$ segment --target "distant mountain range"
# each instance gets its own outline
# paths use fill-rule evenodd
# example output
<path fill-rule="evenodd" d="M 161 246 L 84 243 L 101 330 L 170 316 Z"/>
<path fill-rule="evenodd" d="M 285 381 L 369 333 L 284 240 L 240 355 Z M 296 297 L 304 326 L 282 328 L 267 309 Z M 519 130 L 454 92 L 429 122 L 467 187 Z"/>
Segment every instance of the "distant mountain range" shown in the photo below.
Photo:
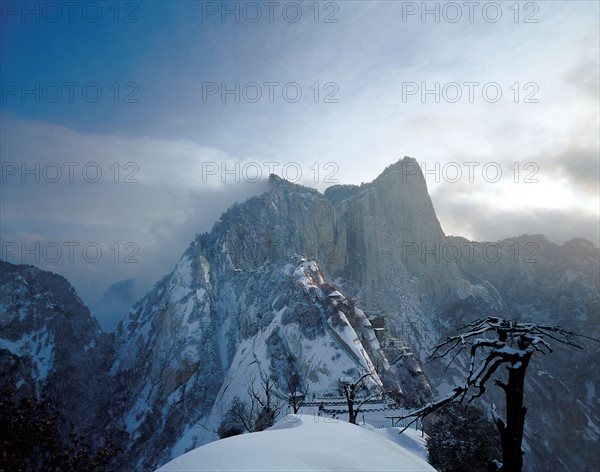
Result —
<path fill-rule="evenodd" d="M 134 279 L 129 278 L 116 282 L 109 287 L 95 303 L 91 304 L 90 308 L 98 320 L 103 320 L 104 326 L 111 330 L 116 328 L 123 317 L 123 314 L 128 312 L 131 307 L 144 295 L 144 291 Z"/>
<path fill-rule="evenodd" d="M 209 232 L 196 236 L 175 267 L 130 309 L 115 333 L 105 333 L 63 277 L 31 267 L 0 262 L 0 310 L 2 383 L 14 382 L 22 392 L 46 390 L 78 427 L 99 440 L 107 430 L 121 425 L 127 432 L 126 450 L 117 464 L 119 470 L 150 470 L 193 448 L 214 440 L 219 422 L 235 396 L 244 397 L 247 386 L 266 372 L 282 385 L 286 376 L 296 372 L 318 397 L 337 396 L 338 379 L 370 372 L 367 390 L 386 394 L 407 407 L 422 405 L 461 381 L 466 365 L 461 357 L 447 371 L 441 363 L 424 364 L 432 347 L 463 324 L 480 316 L 495 315 L 561 326 L 599 338 L 600 281 L 598 248 L 586 240 L 574 239 L 559 247 L 540 236 L 525 235 L 493 243 L 445 236 L 438 221 L 422 174 L 414 172 L 416 160 L 407 157 L 385 169 L 371 184 L 331 186 L 323 193 L 270 176 L 270 191 L 229 208 Z M 526 471 L 592 470 L 596 464 L 600 428 L 599 371 L 600 351 L 597 344 L 578 350 L 561 349 L 531 364 L 527 381 Z M 130 305 L 133 288 L 128 280 L 107 291 L 105 306 L 118 312 Z"/>

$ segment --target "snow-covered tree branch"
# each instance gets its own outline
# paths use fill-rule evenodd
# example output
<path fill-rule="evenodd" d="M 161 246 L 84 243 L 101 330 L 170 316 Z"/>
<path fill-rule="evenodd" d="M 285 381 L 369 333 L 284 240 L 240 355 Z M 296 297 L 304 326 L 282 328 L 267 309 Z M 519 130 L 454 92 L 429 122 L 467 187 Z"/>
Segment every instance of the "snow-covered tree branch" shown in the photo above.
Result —
<path fill-rule="evenodd" d="M 500 472 L 521 472 L 523 462 L 523 452 L 521 447 L 526 409 L 523 404 L 523 392 L 526 369 L 534 353 L 539 352 L 543 354 L 554 352 L 550 343 L 558 343 L 578 348 L 583 348 L 574 340 L 582 339 L 597 340 L 565 330 L 558 326 L 549 326 L 528 322 L 521 322 L 494 317 L 488 317 L 466 325 L 460 329 L 462 333 L 449 337 L 434 348 L 430 360 L 444 358 L 453 351 L 449 366 L 462 351 L 470 350 L 469 369 L 464 384 L 456 387 L 445 397 L 398 419 L 414 418 L 405 429 L 417 420 L 422 419 L 450 402 L 458 399 L 462 401 L 471 389 L 470 401 L 485 394 L 487 383 L 503 364 L 508 369 L 508 382 L 496 379 L 494 383 L 503 389 L 506 397 L 506 420 L 502 420 L 494 409 L 493 413 L 494 421 L 501 434 L 503 463 L 495 462 L 493 466 Z"/>

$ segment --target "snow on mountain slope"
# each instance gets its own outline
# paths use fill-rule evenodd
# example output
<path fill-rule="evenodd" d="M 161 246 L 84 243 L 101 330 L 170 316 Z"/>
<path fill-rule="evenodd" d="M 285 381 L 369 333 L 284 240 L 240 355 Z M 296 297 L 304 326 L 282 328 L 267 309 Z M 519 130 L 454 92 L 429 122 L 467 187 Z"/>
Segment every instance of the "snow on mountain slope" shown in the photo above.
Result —
<path fill-rule="evenodd" d="M 235 396 L 246 400 L 248 387 L 266 374 L 275 380 L 279 391 L 286 392 L 285 378 L 296 372 L 314 395 L 337 396 L 339 378 L 357 378 L 365 372 L 372 373 L 364 384 L 372 393 L 381 393 L 388 385 L 396 395 L 402 395 L 402 380 L 386 359 L 368 320 L 350 301 L 328 284 L 316 263 L 295 255 L 279 263 L 264 262 L 256 271 L 226 270 L 223 264 L 231 263 L 223 254 L 213 255 L 203 252 L 200 245 L 193 243 L 170 276 L 166 277 L 131 312 L 117 332 L 122 344 L 112 371 L 119 387 L 115 393 L 128 431 L 132 434 L 131 451 L 144 451 L 129 455 L 138 458 L 131 468 L 143 468 L 169 460 L 176 455 L 216 439 L 216 430 Z M 384 378 L 379 377 L 375 364 Z"/>
<path fill-rule="evenodd" d="M 378 372 L 367 380 L 372 391 L 380 386 L 406 408 L 426 403 L 432 396 L 430 382 L 441 392 L 462 382 L 466 367 L 460 355 L 447 372 L 442 363 L 422 366 L 433 345 L 475 317 L 493 315 L 560 324 L 575 331 L 598 337 L 600 296 L 598 248 L 584 240 L 573 240 L 559 247 L 538 236 L 524 236 L 492 244 L 492 251 L 482 252 L 484 244 L 444 236 L 427 192 L 427 188 L 414 159 L 406 158 L 388 167 L 375 181 L 359 186 L 332 186 L 323 194 L 272 176 L 269 191 L 229 208 L 209 232 L 196 236 L 171 274 L 164 277 L 129 313 L 114 335 L 106 336 L 63 278 L 22 266 L 1 265 L 0 318 L 2 333 L 1 367 L 21 385 L 47 384 L 57 391 L 66 414 L 89 428 L 101 429 L 111 422 L 130 433 L 118 470 L 152 470 L 176 456 L 216 438 L 214 432 L 233 395 L 244 396 L 247 385 L 262 370 L 281 380 L 290 369 L 302 375 L 316 395 L 332 395 L 339 376 L 351 377 L 365 370 Z M 525 469 L 537 471 L 588 470 L 595 464 L 600 413 L 598 369 L 600 354 L 596 346 L 577 352 L 560 351 L 532 363 L 528 377 Z M 455 262 L 452 248 L 461 250 Z"/>
<path fill-rule="evenodd" d="M 406 404 L 424 402 L 432 394 L 420 364 L 439 340 L 478 313 L 520 317 L 549 318 L 567 323 L 576 331 L 588 332 L 598 320 L 598 281 L 589 272 L 597 263 L 597 248 L 556 246 L 537 264 L 526 264 L 532 248 L 549 246 L 529 237 L 501 249 L 501 260 L 470 261 L 472 247 L 480 260 L 482 244 L 444 237 L 421 174 L 413 171 L 414 159 L 406 158 L 388 167 L 374 182 L 357 186 L 334 186 L 323 194 L 273 176 L 269 192 L 228 209 L 209 233 L 198 236 L 181 261 L 176 272 L 159 286 L 121 329 L 122 357 L 146 362 L 164 347 L 149 376 L 146 370 L 119 370 L 125 380 L 135 375 L 148 380 L 156 393 L 146 397 L 159 410 L 178 411 L 179 422 L 167 421 L 165 415 L 141 428 L 161 431 L 162 459 L 215 438 L 209 431 L 230 400 L 229 388 L 243 394 L 250 370 L 260 365 L 274 366 L 265 347 L 256 339 L 271 340 L 272 350 L 295 354 L 299 368 L 308 374 L 319 370 L 319 346 L 342 347 L 345 360 L 362 350 L 379 372 L 379 378 L 388 392 L 401 391 Z M 540 440 L 558 417 L 567 419 L 568 434 L 592 448 L 596 438 L 593 425 L 598 423 L 594 396 L 587 393 L 600 390 L 588 367 L 597 365 L 598 353 L 587 352 L 570 372 L 566 365 L 556 374 L 578 388 L 559 388 L 563 393 L 570 390 L 572 395 L 558 395 L 557 408 L 546 409 L 542 394 L 529 397 L 530 406 L 538 412 L 530 417 L 530 455 L 525 458 L 526 468 L 542 471 L 553 461 L 574 469 L 590 461 L 571 458 L 567 451 Z M 321 303 L 321 308 L 338 300 L 336 290 L 355 301 L 361 309 L 343 310 L 324 320 L 306 300 L 306 294 L 289 304 L 286 298 L 297 291 L 285 284 L 292 279 L 280 272 L 294 253 L 316 261 L 324 279 L 336 286 L 323 291 L 332 296 Z M 460 358 L 456 368 L 446 372 L 428 364 L 427 377 L 441 389 L 461 383 Z M 363 325 L 361 313 L 383 318 L 386 334 L 396 339 L 390 345 L 378 346 L 370 342 L 375 333 Z M 560 384 L 539 376 L 537 392 L 554 391 Z M 175 401 L 172 407 L 165 402 L 174 387 L 181 388 L 183 408 Z M 186 365 L 182 358 L 201 347 L 201 362 Z M 130 344 L 143 333 L 150 333 L 145 347 Z M 454 262 L 447 246 L 461 248 L 462 258 Z M 182 323 L 184 318 L 205 320 L 197 329 Z M 251 346 L 261 353 L 258 363 L 250 365 Z M 287 323 L 288 311 L 279 312 L 287 305 L 299 323 Z M 301 350 L 294 329 L 306 338 Z M 204 313 L 194 300 L 201 298 L 207 304 Z M 586 406 L 576 408 L 579 390 Z M 346 340 L 357 335 L 360 346 Z M 323 387 L 318 380 L 310 385 L 318 390 Z M 164 384 L 161 375 L 175 380 Z M 513 256 L 518 248 L 519 259 L 512 263 Z M 172 428 L 172 436 L 162 430 Z M 546 276 L 551 267 L 552 281 Z M 583 420 L 589 415 L 590 426 Z M 587 383 L 577 380 L 587 376 Z"/>
<path fill-rule="evenodd" d="M 39 395 L 43 392 L 58 403 L 63 414 L 74 422 L 79 430 L 93 436 L 102 433 L 106 400 L 104 393 L 108 371 L 113 354 L 108 335 L 102 333 L 100 326 L 66 279 L 57 274 L 40 270 L 30 265 L 14 265 L 0 260 L 0 388 L 9 383 L 22 393 Z"/>
<path fill-rule="evenodd" d="M 236 436 L 208 444 L 175 459 L 157 470 L 157 472 L 197 472 L 203 470 L 214 472 L 227 471 L 271 471 L 275 472 L 336 470 L 368 472 L 372 471 L 419 472 L 435 472 L 434 468 L 418 455 L 379 434 L 362 427 L 342 421 L 328 422 L 321 421 L 315 422 L 313 416 L 288 415 L 274 426 L 266 431 Z"/>
<path fill-rule="evenodd" d="M 235 396 L 246 401 L 248 387 L 260 383 L 261 375 L 266 373 L 277 379 L 280 391 L 285 391 L 285 378 L 294 372 L 298 373 L 312 394 L 318 397 L 338 396 L 338 379 L 359 376 L 367 372 L 373 373 L 364 383 L 373 393 L 382 392 L 383 385 L 368 354 L 343 312 L 352 313 L 347 301 L 339 292 L 329 290 L 317 265 L 313 262 L 295 257 L 294 264 L 286 263 L 281 270 L 281 275 L 287 276 L 297 288 L 293 298 L 281 291 L 275 301 L 271 314 L 267 315 L 271 320 L 267 326 L 240 344 L 216 400 L 209 424 L 218 425 Z M 381 356 L 377 339 L 370 339 L 371 350 Z M 363 321 L 370 326 L 367 319 Z"/>

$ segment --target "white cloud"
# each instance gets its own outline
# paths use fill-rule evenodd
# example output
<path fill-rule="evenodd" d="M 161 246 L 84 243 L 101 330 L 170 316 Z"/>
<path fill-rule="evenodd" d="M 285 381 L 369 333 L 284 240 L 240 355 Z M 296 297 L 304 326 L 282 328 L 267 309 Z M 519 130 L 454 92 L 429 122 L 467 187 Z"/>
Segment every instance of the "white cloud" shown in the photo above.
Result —
<path fill-rule="evenodd" d="M 80 109 L 42 107 L 47 122 L 24 121 L 3 113 L 1 135 L 2 162 L 78 162 L 76 183 L 18 183 L 19 174 L 1 187 L 2 237 L 43 242 L 57 240 L 137 242 L 140 264 L 102 264 L 60 267 L 86 297 L 99 293 L 119 278 L 145 275 L 151 283 L 170 269 L 196 232 L 207 230 L 230 203 L 263 191 L 262 184 L 222 185 L 220 166 L 243 173 L 224 175 L 229 183 L 256 175 L 251 163 L 255 161 L 266 178 L 268 162 L 278 162 L 277 173 L 287 164 L 294 164 L 284 177 L 295 177 L 294 168 L 301 167 L 302 183 L 324 190 L 327 175 L 343 184 L 371 181 L 389 164 L 408 154 L 432 169 L 452 163 L 479 162 L 475 182 L 444 183 L 443 174 L 426 180 L 442 225 L 448 233 L 493 240 L 524 233 L 543 233 L 558 242 L 580 235 L 598 241 L 598 4 L 593 2 L 539 2 L 539 24 L 514 23 L 507 3 L 502 21 L 496 24 L 480 21 L 453 24 L 402 20 L 402 2 L 342 2 L 336 24 L 315 23 L 310 19 L 294 24 L 199 24 L 197 15 L 178 15 L 172 31 L 160 30 L 143 47 L 136 45 L 129 60 L 140 84 L 140 102 L 121 115 L 122 108 Z M 305 99 L 292 105 L 279 98 L 273 103 L 201 102 L 202 81 L 231 82 L 258 81 L 299 82 Z M 403 82 L 443 84 L 464 81 L 497 82 L 504 93 L 500 103 L 486 103 L 478 87 L 475 102 L 435 103 L 430 94 L 426 104 L 417 95 L 403 101 Z M 85 163 L 96 162 L 104 172 L 99 183 L 86 183 L 79 172 Z M 480 170 L 487 163 L 497 163 L 503 171 L 503 181 L 493 184 L 482 178 Z M 337 103 L 322 103 L 324 83 L 329 81 L 338 84 Z M 527 162 L 537 164 L 539 183 L 523 185 Z M 538 103 L 524 104 L 525 82 L 536 83 Z M 319 82 L 322 102 L 314 104 L 312 85 Z M 520 165 L 519 183 L 514 183 L 514 163 Z M 519 103 L 514 103 L 514 83 L 519 82 Z M 122 183 L 128 175 L 140 183 Z M 119 183 L 113 183 L 117 161 Z"/>
<path fill-rule="evenodd" d="M 85 299 L 95 298 L 116 280 L 128 277 L 142 278 L 147 284 L 152 284 L 173 266 L 196 233 L 209 231 L 222 212 L 235 201 L 241 201 L 266 189 L 264 182 L 253 184 L 243 182 L 224 185 L 218 178 L 202 179 L 202 162 L 231 162 L 232 158 L 217 150 L 199 146 L 189 141 L 136 138 L 85 133 L 54 125 L 17 120 L 4 116 L 2 130 L 2 238 L 5 254 L 10 242 L 34 251 L 27 255 L 18 254 L 11 262 L 34 263 L 45 269 L 59 272 L 71 280 Z M 102 249 L 102 258 L 95 263 L 94 247 L 97 243 Z M 58 163 L 63 176 L 57 180 L 56 166 L 48 163 Z M 90 250 L 89 259 L 80 251 L 87 244 Z M 82 171 L 88 163 L 94 163 L 86 176 Z M 97 176 L 96 167 L 102 168 L 102 177 L 96 182 Z M 130 259 L 139 262 L 125 263 L 126 256 L 134 254 Z M 64 253 L 56 258 L 56 244 Z M 39 242 L 41 246 L 36 255 L 34 242 Z M 74 261 L 69 260 L 70 247 L 74 252 Z M 28 175 L 23 169 L 36 170 Z M 134 167 L 126 167 L 125 163 L 135 163 Z M 126 183 L 127 177 L 138 182 Z M 18 165 L 16 172 L 13 163 Z"/>

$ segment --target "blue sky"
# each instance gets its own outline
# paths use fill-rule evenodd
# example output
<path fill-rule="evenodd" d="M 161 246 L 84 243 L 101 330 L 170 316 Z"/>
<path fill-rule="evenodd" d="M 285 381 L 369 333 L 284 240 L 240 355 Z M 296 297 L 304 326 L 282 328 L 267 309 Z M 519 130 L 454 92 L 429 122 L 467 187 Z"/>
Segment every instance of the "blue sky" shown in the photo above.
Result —
<path fill-rule="evenodd" d="M 2 100 L 0 104 L 2 177 L 0 238 L 10 243 L 97 242 L 104 248 L 104 257 L 97 263 L 60 258 L 51 264 L 42 257 L 38 266 L 64 274 L 90 304 L 112 283 L 130 276 L 150 284 L 170 270 L 194 235 L 207 229 L 232 202 L 264 191 L 265 182 L 235 181 L 234 175 L 205 175 L 211 161 L 231 169 L 257 163 L 266 178 L 269 163 L 278 163 L 277 171 L 301 169 L 299 182 L 323 190 L 334 181 L 358 184 L 372 180 L 388 165 L 409 154 L 430 170 L 426 181 L 444 231 L 477 240 L 496 240 L 525 233 L 542 233 L 558 244 L 578 235 L 598 243 L 598 165 L 599 3 L 592 2 L 480 2 L 471 21 L 465 2 L 427 2 L 427 8 L 440 13 L 421 16 L 423 3 L 398 1 L 274 2 L 272 22 L 266 2 L 79 2 L 70 22 L 68 4 L 57 2 L 26 2 L 29 13 L 23 13 L 23 2 L 2 2 L 1 55 Z M 36 183 L 33 174 L 23 176 L 22 164 L 32 169 L 56 162 L 62 167 L 62 177 L 53 182 L 52 164 Z M 136 243 L 138 263 L 122 262 L 128 241 Z M 80 171 L 87 164 L 104 172 L 97 182 Z M 483 168 L 503 171 L 498 183 L 482 172 Z M 237 83 L 241 93 L 221 97 L 221 88 L 235 89 Z M 239 23 L 231 13 L 222 18 L 223 8 L 239 9 Z M 440 93 L 421 96 L 421 88 L 436 89 Z M 475 163 L 472 183 L 465 162 Z M 471 101 L 467 83 L 478 83 Z M 73 183 L 64 163 L 73 162 Z M 21 93 L 39 86 L 40 96 Z M 451 23 L 459 6 L 462 18 Z M 456 182 L 457 165 L 463 176 Z M 497 89 L 502 96 L 492 104 Z"/>

